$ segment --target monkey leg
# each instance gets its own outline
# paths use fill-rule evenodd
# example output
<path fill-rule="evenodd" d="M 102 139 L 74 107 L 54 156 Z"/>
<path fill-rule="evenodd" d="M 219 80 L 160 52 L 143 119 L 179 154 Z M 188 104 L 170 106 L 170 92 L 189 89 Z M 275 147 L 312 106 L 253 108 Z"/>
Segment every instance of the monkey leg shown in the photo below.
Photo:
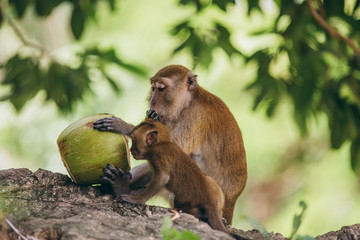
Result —
<path fill-rule="evenodd" d="M 226 220 L 227 224 L 231 225 L 232 223 L 233 214 L 236 202 L 236 197 L 233 201 L 233 199 L 228 199 L 225 195 L 225 202 L 222 213 L 222 217 Z"/>
<path fill-rule="evenodd" d="M 210 226 L 214 229 L 222 231 L 228 234 L 229 234 L 223 223 L 221 219 L 221 215 L 215 210 L 217 209 L 207 209 L 206 211 L 207 217 L 207 221 Z"/>
<path fill-rule="evenodd" d="M 247 177 L 246 170 L 245 173 L 241 174 L 240 178 L 235 179 L 235 178 L 232 179 L 237 181 L 237 183 L 233 181 L 229 186 L 235 186 L 235 188 L 231 188 L 224 186 L 222 188 L 224 195 L 225 199 L 224 203 L 223 212 L 222 216 L 227 222 L 230 226 L 232 223 L 232 221 L 235 205 L 238 198 L 244 190 L 245 188 Z"/>
<path fill-rule="evenodd" d="M 149 166 L 147 162 L 144 163 L 131 169 L 130 173 L 132 174 L 132 178 L 130 182 L 130 190 L 133 195 L 135 191 L 138 194 L 142 192 L 150 181 L 152 177 L 152 174 L 150 170 Z"/>
<path fill-rule="evenodd" d="M 200 220 L 208 223 L 213 229 L 222 231 L 228 234 L 228 232 L 223 223 L 222 220 L 220 212 L 216 207 L 216 205 L 205 207 L 207 208 L 201 207 L 194 207 L 183 205 L 182 205 L 178 208 L 180 209 L 184 212 L 190 214 L 194 216 Z"/>

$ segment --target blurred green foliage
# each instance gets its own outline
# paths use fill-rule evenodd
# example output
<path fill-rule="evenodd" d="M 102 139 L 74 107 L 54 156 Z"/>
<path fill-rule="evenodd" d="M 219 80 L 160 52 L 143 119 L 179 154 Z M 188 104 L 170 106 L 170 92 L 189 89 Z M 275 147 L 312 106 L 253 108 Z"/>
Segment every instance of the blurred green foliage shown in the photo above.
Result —
<path fill-rule="evenodd" d="M 304 214 L 307 208 L 307 206 L 306 202 L 300 200 L 299 205 L 301 207 L 301 211 L 299 214 L 295 214 L 293 218 L 291 236 L 287 239 L 294 240 L 315 240 L 315 238 L 306 235 L 306 236 L 299 235 L 297 234 L 300 227 L 303 222 L 303 220 Z M 270 240 L 272 239 L 271 235 L 261 223 L 254 219 L 248 216 L 243 215 L 243 218 L 252 225 L 254 229 L 256 229 L 261 232 L 264 237 L 266 240 Z"/>
<path fill-rule="evenodd" d="M 21 110 L 25 103 L 34 97 L 41 90 L 45 90 L 47 94 L 46 101 L 54 101 L 61 112 L 71 112 L 73 104 L 82 99 L 85 92 L 91 90 L 90 84 L 91 76 L 91 71 L 95 69 L 100 72 L 116 92 L 120 92 L 120 89 L 110 75 L 107 73 L 106 68 L 109 64 L 113 64 L 137 74 L 143 76 L 147 73 L 143 68 L 135 65 L 126 63 L 118 57 L 113 47 L 105 50 L 94 47 L 85 48 L 76 53 L 77 61 L 70 65 L 62 63 L 51 57 L 46 55 L 45 49 L 37 44 L 32 43 L 25 38 L 15 24 L 13 18 L 21 19 L 28 8 L 34 7 L 36 15 L 42 17 L 46 17 L 59 5 L 65 1 L 73 5 L 70 22 L 71 29 L 74 37 L 79 40 L 84 30 L 85 24 L 92 20 L 96 20 L 96 9 L 98 6 L 98 1 L 94 0 L 81 1 L 77 0 L 35 1 L 11 0 L 7 3 L 3 0 L 1 3 L 1 13 L 4 18 L 0 18 L 0 22 L 7 21 L 14 29 L 22 40 L 24 45 L 29 45 L 36 48 L 37 52 L 28 56 L 24 56 L 19 53 L 7 60 L 7 62 L 1 66 L 5 71 L 5 79 L 2 84 L 11 86 L 9 94 L 0 98 L 0 100 L 8 100 L 14 105 L 17 110 Z M 112 11 L 115 9 L 115 0 L 105 0 Z"/>
<path fill-rule="evenodd" d="M 308 207 L 299 232 L 315 235 L 358 221 L 359 205 L 359 185 L 349 168 L 349 158 L 358 175 L 359 157 L 359 65 L 358 54 L 343 39 L 331 34 L 318 23 L 312 15 L 307 1 L 251 0 L 226 1 L 208 0 L 133 1 L 129 0 L 106 1 L 24 1 L 0 0 L 0 99 L 0 159 L 0 166 L 30 167 L 34 170 L 39 167 L 65 172 L 56 148 L 56 138 L 67 125 L 84 116 L 101 112 L 111 112 L 135 124 L 143 119 L 146 108 L 146 96 L 149 86 L 145 80 L 161 67 L 175 62 L 186 65 L 198 74 L 200 84 L 223 99 L 232 111 L 243 132 L 248 161 L 249 181 L 246 190 L 239 200 L 234 218 L 234 226 L 246 229 L 238 213 L 247 214 L 257 219 L 269 229 L 290 236 L 290 223 L 301 199 L 306 200 Z M 359 0 L 310 1 L 316 11 L 335 32 L 359 45 Z M 334 149 L 341 148 L 336 151 L 329 151 L 328 141 Z M 293 122 L 304 136 L 299 137 Z M 57 115 L 57 110 L 70 114 Z M 289 116 L 296 120 L 290 121 Z"/>
<path fill-rule="evenodd" d="M 167 217 L 164 217 L 163 223 L 161 227 L 160 231 L 162 235 L 164 240 L 200 240 L 200 237 L 193 233 L 187 230 L 181 231 L 183 232 L 179 232 L 174 228 L 172 228 L 172 220 L 169 216 L 165 216 Z"/>
<path fill-rule="evenodd" d="M 355 43 L 360 43 L 360 34 L 358 30 L 360 23 L 359 9 L 360 1 L 341 1 L 304 1 L 298 4 L 291 1 L 275 1 L 279 9 L 279 14 L 272 28 L 264 29 L 255 33 L 257 35 L 271 32 L 282 37 L 282 43 L 274 50 L 262 49 L 248 57 L 249 61 L 255 60 L 259 63 L 258 78 L 247 88 L 256 90 L 254 109 L 260 104 L 265 104 L 267 108 L 267 115 L 272 117 L 280 100 L 285 97 L 291 99 L 294 107 L 293 117 L 304 135 L 308 132 L 307 123 L 309 119 L 322 113 L 328 115 L 328 125 L 330 132 L 332 148 L 338 149 L 347 141 L 351 141 L 351 165 L 354 171 L 360 174 L 360 58 L 360 49 Z M 285 77 L 277 77 L 271 74 L 270 67 L 281 56 L 285 56 L 288 62 L 286 71 L 290 73 Z M 310 9 L 316 6 L 319 16 L 328 24 L 334 23 L 334 26 L 326 25 L 330 30 L 324 29 L 312 14 Z M 253 2 L 249 7 L 249 11 L 262 11 L 260 5 Z M 355 50 L 351 46 L 339 36 L 346 33 L 343 37 L 355 44 Z M 286 27 L 279 26 L 286 20 Z M 346 9 L 345 2 L 350 6 Z"/>
<path fill-rule="evenodd" d="M 322 113 L 328 115 L 328 124 L 331 135 L 331 148 L 338 149 L 347 141 L 351 141 L 351 167 L 360 175 L 360 48 L 355 43 L 352 49 L 348 42 L 360 42 L 358 27 L 360 23 L 359 11 L 360 0 L 352 1 L 274 1 L 280 11 L 273 25 L 253 32 L 255 36 L 270 34 L 276 34 L 282 39 L 276 49 L 262 48 L 250 55 L 244 55 L 231 42 L 231 27 L 225 23 L 216 15 L 206 15 L 210 8 L 215 8 L 222 14 L 226 14 L 227 6 L 234 5 L 235 1 L 206 1 L 200 0 L 192 1 L 180 0 L 179 5 L 195 7 L 194 17 L 184 19 L 172 28 L 171 33 L 180 40 L 180 44 L 173 50 L 173 54 L 187 50 L 193 55 L 195 65 L 207 67 L 213 62 L 213 54 L 216 49 L 221 49 L 230 57 L 236 54 L 243 56 L 249 62 L 258 62 L 257 78 L 247 88 L 254 91 L 254 110 L 260 105 L 266 105 L 268 117 L 273 116 L 280 101 L 284 98 L 290 98 L 294 107 L 293 116 L 303 134 L 307 133 L 309 119 Z M 132 72 L 143 76 L 147 73 L 145 68 L 126 63 L 117 55 L 114 49 L 103 50 L 92 47 L 77 54 L 78 64 L 69 66 L 52 59 L 44 66 L 41 61 L 41 57 L 14 55 L 2 67 L 6 70 L 4 84 L 12 86 L 8 96 L 3 96 L 0 100 L 9 100 L 19 110 L 42 89 L 46 90 L 48 100 L 54 101 L 62 112 L 70 112 L 74 103 L 82 99 L 84 92 L 92 90 L 89 84 L 91 69 L 97 69 L 117 93 L 121 90 L 106 71 L 107 64 L 115 64 Z M 98 1 L 92 0 L 83 1 L 75 0 L 37 1 L 11 0 L 7 3 L 3 0 L 1 7 L 0 24 L 7 20 L 12 25 L 12 17 L 22 19 L 27 8 L 33 6 L 37 15 L 41 17 L 46 17 L 63 2 L 69 2 L 73 5 L 70 20 L 70 26 L 75 39 L 80 39 L 85 28 L 89 21 L 96 20 L 96 10 Z M 284 70 L 288 75 L 275 76 L 270 69 L 280 58 L 285 58 L 288 64 Z M 262 1 L 247 0 L 249 15 L 256 11 L 263 12 Z M 115 0 L 105 0 L 112 12 L 116 7 Z M 317 18 L 311 12 L 312 7 L 327 26 L 320 25 Z M 200 18 L 206 18 L 206 24 L 200 22 Z"/>

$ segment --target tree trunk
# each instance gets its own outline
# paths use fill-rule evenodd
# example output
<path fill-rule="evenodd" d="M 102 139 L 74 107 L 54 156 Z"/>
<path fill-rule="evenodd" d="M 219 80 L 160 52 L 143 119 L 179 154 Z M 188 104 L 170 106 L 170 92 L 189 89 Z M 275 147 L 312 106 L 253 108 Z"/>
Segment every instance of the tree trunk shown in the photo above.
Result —
<path fill-rule="evenodd" d="M 169 209 L 161 207 L 142 205 L 134 205 L 126 203 L 115 202 L 110 194 L 106 193 L 106 189 L 102 187 L 81 186 L 74 183 L 65 175 L 40 169 L 35 172 L 25 169 L 10 169 L 0 171 L 0 239 L 27 239 L 31 240 L 40 239 L 63 239 L 100 239 L 104 240 L 111 239 L 163 239 L 161 228 L 165 216 L 174 217 L 174 213 Z M 180 213 L 180 217 L 173 220 L 172 227 L 178 231 L 189 230 L 203 239 L 232 239 L 223 232 L 213 230 L 205 223 L 188 214 Z M 348 226 L 337 232 L 331 232 L 317 238 L 320 240 L 327 239 L 360 239 L 360 225 Z M 266 237 L 257 230 L 245 231 L 229 228 L 232 233 L 236 235 L 238 239 L 266 239 Z M 281 234 L 271 234 L 272 239 L 285 239 Z"/>

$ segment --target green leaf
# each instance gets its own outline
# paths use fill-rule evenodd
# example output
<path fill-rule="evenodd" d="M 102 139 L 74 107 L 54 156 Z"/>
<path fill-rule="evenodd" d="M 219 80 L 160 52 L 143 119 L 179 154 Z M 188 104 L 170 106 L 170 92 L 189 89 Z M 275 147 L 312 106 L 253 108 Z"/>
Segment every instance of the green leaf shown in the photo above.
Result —
<path fill-rule="evenodd" d="M 264 239 L 271 240 L 271 236 L 270 234 L 262 224 L 256 220 L 248 216 L 245 215 L 241 217 L 245 219 L 245 221 L 246 221 L 254 228 L 260 231 L 260 233 L 266 238 Z"/>
<path fill-rule="evenodd" d="M 235 1 L 233 0 L 213 0 L 213 4 L 216 4 L 221 10 L 226 11 L 226 6 L 229 4 L 234 4 Z"/>
<path fill-rule="evenodd" d="M 163 222 L 162 227 L 161 225 L 160 231 L 164 239 L 165 240 L 200 240 L 200 237 L 193 233 L 187 230 L 185 230 L 180 233 L 176 230 L 177 229 L 172 228 L 172 221 L 170 217 L 169 216 L 165 216 Z"/>
<path fill-rule="evenodd" d="M 81 4 L 81 6 L 85 16 L 86 16 L 86 19 L 95 19 L 96 15 L 96 5 L 98 1 L 99 0 L 91 0 L 87 3 L 89 4 Z"/>
<path fill-rule="evenodd" d="M 326 0 L 328 1 L 323 1 L 323 4 L 322 2 L 325 11 L 328 16 L 343 16 L 345 15 L 344 12 L 345 1 L 343 0 Z"/>
<path fill-rule="evenodd" d="M 116 7 L 116 3 L 115 0 L 108 0 L 108 1 L 111 11 L 115 11 Z"/>
<path fill-rule="evenodd" d="M 178 231 L 175 229 L 171 228 L 172 224 L 172 221 L 170 217 L 165 215 L 163 223 L 161 227 L 160 231 L 163 236 L 164 240 L 168 240 L 177 239 L 177 238 L 179 235 Z"/>
<path fill-rule="evenodd" d="M 9 4 L 14 6 L 17 14 L 18 18 L 22 18 L 30 2 L 29 0 L 9 0 Z"/>
<path fill-rule="evenodd" d="M 173 50 L 173 54 L 174 54 L 184 49 L 188 46 L 189 46 L 192 41 L 192 37 L 194 33 L 194 29 L 192 28 L 188 28 L 189 35 L 183 43 L 178 46 L 178 47 Z"/>
<path fill-rule="evenodd" d="M 188 31 L 191 27 L 189 25 L 189 21 L 185 20 L 185 21 L 180 23 L 171 29 L 170 32 L 173 35 L 177 35 L 183 30 L 184 30 Z"/>
<path fill-rule="evenodd" d="M 123 68 L 140 76 L 147 76 L 147 71 L 143 69 L 145 67 L 141 67 L 134 64 L 129 64 L 124 62 L 119 59 L 118 60 L 117 62 L 114 62 L 119 65 L 119 66 Z"/>
<path fill-rule="evenodd" d="M 274 0 L 274 2 L 280 9 L 281 5 L 281 0 Z"/>
<path fill-rule="evenodd" d="M 300 213 L 301 214 L 295 214 L 293 219 L 292 232 L 290 238 L 290 239 L 294 239 L 294 238 L 300 227 L 301 226 L 304 214 L 307 208 L 307 205 L 304 201 L 300 201 L 299 204 L 301 208 Z"/>
<path fill-rule="evenodd" d="M 350 153 L 351 153 L 351 167 L 356 174 L 360 175 L 360 137 L 357 137 L 356 139 L 352 141 Z"/>
<path fill-rule="evenodd" d="M 356 10 L 360 5 L 360 0 L 356 0 L 355 7 L 354 5 L 354 10 Z"/>
<path fill-rule="evenodd" d="M 308 235 L 303 235 L 305 236 L 301 235 L 297 235 L 296 238 L 296 240 L 315 240 L 317 239 L 313 237 Z"/>
<path fill-rule="evenodd" d="M 22 58 L 18 55 L 13 56 L 15 57 L 10 58 L 4 67 L 5 69 L 5 78 L 2 84 L 7 85 L 11 85 L 11 92 L 6 97 L 2 97 L 1 100 L 9 100 L 13 104 L 17 111 L 19 111 L 22 109 L 26 102 L 33 98 L 41 89 L 43 80 L 42 73 L 40 69 L 38 64 L 34 62 L 31 58 Z"/>
<path fill-rule="evenodd" d="M 180 0 L 179 3 L 183 5 L 187 5 L 194 4 L 195 1 L 196 8 L 198 12 L 201 11 L 201 10 L 203 7 L 201 3 L 201 0 Z"/>
<path fill-rule="evenodd" d="M 0 29 L 2 24 L 2 23 L 4 19 L 4 17 L 2 13 L 3 12 L 2 7 L 0 4 Z"/>
<path fill-rule="evenodd" d="M 249 58 L 256 60 L 258 63 L 257 79 L 245 88 L 248 90 L 252 89 L 258 91 L 254 93 L 255 99 L 253 105 L 253 109 L 256 110 L 260 104 L 264 104 L 267 108 L 266 113 L 269 118 L 273 116 L 283 94 L 287 90 L 286 85 L 282 80 L 276 79 L 269 74 L 269 65 L 274 57 L 270 55 L 263 51 L 258 51 L 253 55 Z"/>
<path fill-rule="evenodd" d="M 272 99 L 270 101 L 267 108 L 266 113 L 268 117 L 273 117 L 277 106 L 279 102 L 280 98 L 280 95 L 278 94 L 276 95 L 274 95 Z"/>
<path fill-rule="evenodd" d="M 52 1 L 46 0 L 36 0 L 35 3 L 35 7 L 36 13 L 40 16 L 47 16 L 51 13 L 53 9 L 59 5 L 62 1 L 63 0 L 50 0 Z"/>
<path fill-rule="evenodd" d="M 351 121 L 352 119 L 352 115 L 349 109 L 345 100 L 340 97 L 339 92 L 337 88 L 334 87 L 329 89 L 325 89 L 324 94 L 324 104 L 326 104 L 329 124 L 331 145 L 332 148 L 336 149 L 340 148 L 345 141 L 350 138 L 350 135 L 353 131 L 351 127 L 353 126 Z"/>
<path fill-rule="evenodd" d="M 72 110 L 74 103 L 82 99 L 85 91 L 90 90 L 90 81 L 88 75 L 87 69 L 83 64 L 77 69 L 73 69 L 59 63 L 53 62 L 49 68 L 46 82 L 45 89 L 47 93 L 47 100 L 53 100 L 57 105 L 59 109 L 63 112 L 69 112 Z"/>
<path fill-rule="evenodd" d="M 250 0 L 246 1 L 248 2 L 248 14 L 249 16 L 251 12 L 254 8 L 255 9 L 261 10 L 259 3 L 259 0 Z"/>
<path fill-rule="evenodd" d="M 171 232 L 170 230 L 172 225 L 172 221 L 170 217 L 169 216 L 165 216 L 163 220 L 163 223 L 160 229 L 161 234 L 163 235 L 166 240 L 166 236 L 169 236 Z"/>
<path fill-rule="evenodd" d="M 110 85 L 116 93 L 120 93 L 121 91 L 115 80 L 114 80 L 106 73 L 104 69 L 101 69 L 101 71 L 104 77 L 106 78 Z"/>
<path fill-rule="evenodd" d="M 139 75 L 142 76 L 147 76 L 147 72 L 148 71 L 144 70 L 144 67 L 138 66 L 135 64 L 130 64 L 125 62 L 119 58 L 118 58 L 114 49 L 102 50 L 97 49 L 99 48 L 90 48 L 92 49 L 88 49 L 81 55 L 85 57 L 90 56 L 97 56 L 100 60 L 101 62 L 112 63 L 116 64 L 121 67 L 129 71 Z"/>
<path fill-rule="evenodd" d="M 180 0 L 179 2 L 180 4 L 185 5 L 193 3 L 193 0 Z"/>
<path fill-rule="evenodd" d="M 74 6 L 74 8 L 71 17 L 71 28 L 75 38 L 78 39 L 80 38 L 83 32 L 85 24 L 85 15 L 82 8 L 81 9 L 80 5 L 75 3 Z"/>
<path fill-rule="evenodd" d="M 200 64 L 206 67 L 208 67 L 212 61 L 213 57 L 212 52 L 215 47 L 215 43 L 209 43 L 205 41 L 199 36 L 193 28 L 188 29 L 190 30 L 190 34 L 188 38 L 179 47 L 175 49 L 173 53 L 175 53 L 186 48 L 189 48 L 193 56 L 195 64 Z"/>
<path fill-rule="evenodd" d="M 216 28 L 219 32 L 218 41 L 218 46 L 222 48 L 227 54 L 230 57 L 233 53 L 237 53 L 241 54 L 238 50 L 234 48 L 230 41 L 231 32 L 224 26 L 218 23 L 216 24 Z"/>

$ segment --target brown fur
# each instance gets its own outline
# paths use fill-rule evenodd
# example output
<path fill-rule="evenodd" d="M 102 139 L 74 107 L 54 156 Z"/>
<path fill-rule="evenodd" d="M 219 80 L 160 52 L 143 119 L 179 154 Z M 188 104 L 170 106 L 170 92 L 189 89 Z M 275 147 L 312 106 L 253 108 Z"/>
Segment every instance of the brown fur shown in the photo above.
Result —
<path fill-rule="evenodd" d="M 209 223 L 212 228 L 228 233 L 221 220 L 221 216 L 224 199 L 221 189 L 212 179 L 204 174 L 189 156 L 180 149 L 176 144 L 171 141 L 170 135 L 168 130 L 163 124 L 151 120 L 147 120 L 136 127 L 131 135 L 132 139 L 132 143 L 131 151 L 135 159 L 144 159 L 148 160 L 152 173 L 152 178 L 150 182 L 143 192 L 139 195 L 123 195 L 121 198 L 126 201 L 133 203 L 144 203 L 158 192 L 164 187 L 174 194 L 174 207 L 181 210 Z"/>
<path fill-rule="evenodd" d="M 236 201 L 238 197 L 242 192 L 246 184 L 247 178 L 247 171 L 245 151 L 241 132 L 233 116 L 227 107 L 221 99 L 202 88 L 197 83 L 196 75 L 186 68 L 179 65 L 171 65 L 162 69 L 151 78 L 152 88 L 149 100 L 150 107 L 156 111 L 161 117 L 160 121 L 168 127 L 173 141 L 178 144 L 183 151 L 191 156 L 197 164 L 205 173 L 213 178 L 217 184 L 219 184 L 225 196 L 225 205 L 223 211 L 223 217 L 231 224 Z M 160 91 L 155 87 L 157 82 L 163 83 L 166 87 Z"/>
<path fill-rule="evenodd" d="M 194 160 L 188 166 L 195 166 L 194 161 L 205 174 L 211 177 L 221 188 L 225 197 L 225 202 L 223 210 L 223 216 L 231 225 L 236 200 L 245 188 L 247 176 L 246 156 L 241 132 L 232 114 L 222 100 L 198 85 L 196 75 L 186 68 L 179 65 L 170 65 L 160 70 L 150 79 L 151 89 L 149 100 L 150 108 L 154 109 L 160 117 L 160 121 L 169 129 L 171 138 L 183 151 Z M 103 131 L 110 131 L 129 135 L 135 127 L 119 118 L 114 117 L 100 120 L 94 124 L 94 128 Z M 147 164 L 141 164 L 131 170 L 132 176 L 130 187 L 131 193 L 142 192 L 151 177 L 151 173 Z M 109 180 L 113 187 L 115 197 L 121 196 L 124 191 L 118 191 L 118 185 L 124 185 L 123 189 L 129 189 L 129 182 L 118 176 L 122 176 L 121 171 L 107 169 L 106 174 L 117 181 Z"/>

